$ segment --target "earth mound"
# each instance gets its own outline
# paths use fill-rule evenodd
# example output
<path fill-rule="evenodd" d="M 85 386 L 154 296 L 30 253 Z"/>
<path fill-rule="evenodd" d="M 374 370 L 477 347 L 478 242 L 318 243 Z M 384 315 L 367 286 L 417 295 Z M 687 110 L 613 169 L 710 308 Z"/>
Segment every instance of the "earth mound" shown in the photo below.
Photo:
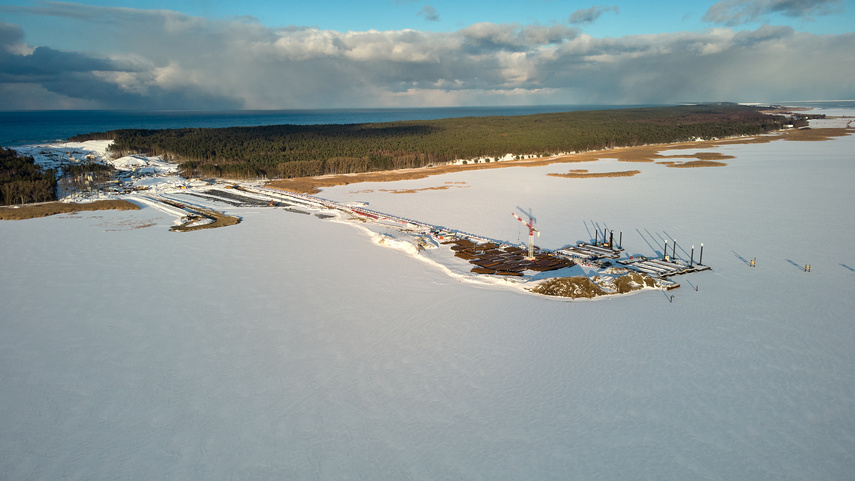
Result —
<path fill-rule="evenodd" d="M 560 297 L 579 298 L 592 298 L 605 295 L 618 294 L 623 294 L 646 288 L 657 288 L 661 286 L 656 280 L 645 274 L 636 272 L 630 272 L 613 279 L 607 279 L 598 277 L 593 280 L 583 276 L 575 277 L 555 278 L 549 279 L 532 288 L 531 292 L 540 294 Z"/>
<path fill-rule="evenodd" d="M 605 291 L 587 277 L 568 277 L 564 278 L 555 278 L 549 279 L 532 288 L 531 291 L 539 294 L 563 297 L 578 298 L 592 298 L 608 294 Z"/>
<path fill-rule="evenodd" d="M 660 286 L 655 280 L 646 274 L 635 272 L 630 272 L 614 280 L 614 283 L 619 294 L 627 293 L 647 287 L 655 288 Z"/>

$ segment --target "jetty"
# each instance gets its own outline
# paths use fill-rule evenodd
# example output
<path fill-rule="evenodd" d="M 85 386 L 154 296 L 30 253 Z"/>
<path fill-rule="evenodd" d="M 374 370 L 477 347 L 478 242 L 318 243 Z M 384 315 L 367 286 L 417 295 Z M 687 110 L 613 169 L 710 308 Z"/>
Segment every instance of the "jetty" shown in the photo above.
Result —
<path fill-rule="evenodd" d="M 485 236 L 385 213 L 370 209 L 363 203 L 344 204 L 314 196 L 261 186 L 244 184 L 235 186 L 237 190 L 271 198 L 295 213 L 294 207 L 338 210 L 365 221 L 416 231 L 432 238 L 440 245 L 447 245 L 454 252 L 454 256 L 472 264 L 471 273 L 504 276 L 523 276 L 525 271 L 546 272 L 571 267 L 579 263 L 601 267 L 609 267 L 613 261 L 629 269 L 661 279 L 680 274 L 709 270 L 710 267 L 694 261 L 693 255 L 688 263 L 667 255 L 667 243 L 663 258 L 651 259 L 644 256 L 631 256 L 623 259 L 622 231 L 616 243 L 614 231 L 603 230 L 601 241 L 598 230 L 593 242 L 577 242 L 553 251 L 542 249 L 531 244 L 531 234 L 528 248 Z M 701 259 L 703 254 L 703 244 L 701 244 Z"/>
<path fill-rule="evenodd" d="M 665 259 L 650 259 L 644 256 L 634 256 L 628 259 L 622 259 L 615 262 L 637 271 L 645 273 L 654 277 L 665 278 L 675 275 L 710 270 L 709 266 L 702 265 L 694 262 L 686 263 L 682 261 L 666 257 Z"/>

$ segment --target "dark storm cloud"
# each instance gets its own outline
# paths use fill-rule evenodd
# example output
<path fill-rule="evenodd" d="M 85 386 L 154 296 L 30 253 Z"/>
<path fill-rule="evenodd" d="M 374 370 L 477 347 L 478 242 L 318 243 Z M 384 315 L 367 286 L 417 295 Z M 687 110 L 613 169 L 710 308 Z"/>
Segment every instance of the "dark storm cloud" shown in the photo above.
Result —
<path fill-rule="evenodd" d="M 0 24 L 0 83 L 38 83 L 44 86 L 51 85 L 60 86 L 67 83 L 78 82 L 87 77 L 94 83 L 93 88 L 97 92 L 99 87 L 104 87 L 104 83 L 92 74 L 96 71 L 102 72 L 127 70 L 129 66 L 107 59 L 94 57 L 78 52 L 67 52 L 45 47 L 30 48 L 23 44 L 24 34 L 20 27 L 9 24 Z"/>
<path fill-rule="evenodd" d="M 833 14 L 843 10 L 843 0 L 722 0 L 713 5 L 703 17 L 704 21 L 732 26 L 755 21 L 764 21 L 771 14 L 778 13 L 790 17 L 808 17 Z"/>
<path fill-rule="evenodd" d="M 18 26 L 0 22 L 0 104 L 23 108 L 54 108 L 58 105 L 107 108 L 149 108 L 160 109 L 183 108 L 239 108 L 241 103 L 233 99 L 201 90 L 192 85 L 160 87 L 156 81 L 157 71 L 149 60 L 138 53 L 110 58 L 75 52 L 64 51 L 42 46 L 33 48 L 24 44 L 24 31 Z M 85 17 L 69 13 L 69 4 L 53 4 L 58 8 L 57 15 L 73 18 Z M 41 103 L 38 98 L 26 99 L 17 98 L 20 92 L 45 96 Z M 36 11 L 41 15 L 49 14 L 44 7 Z M 108 16 L 121 9 L 107 8 Z M 142 18 L 153 18 L 144 14 Z M 119 11 L 124 16 L 128 12 Z"/>
<path fill-rule="evenodd" d="M 24 31 L 20 26 L 2 22 L 0 22 L 0 49 L 7 50 L 14 46 L 22 44 L 24 37 Z"/>
<path fill-rule="evenodd" d="M 31 55 L 23 55 L 7 54 L 3 56 L 3 70 L 0 74 L 4 77 L 59 76 L 72 72 L 108 71 L 119 69 L 111 61 L 87 56 L 83 54 L 72 52 L 64 52 L 45 47 L 36 47 Z"/>

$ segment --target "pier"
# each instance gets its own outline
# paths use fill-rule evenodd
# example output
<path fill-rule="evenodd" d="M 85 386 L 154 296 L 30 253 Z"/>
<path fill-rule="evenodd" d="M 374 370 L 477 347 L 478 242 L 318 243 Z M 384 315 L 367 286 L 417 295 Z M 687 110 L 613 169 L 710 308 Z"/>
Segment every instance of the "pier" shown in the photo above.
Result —
<path fill-rule="evenodd" d="M 556 251 L 557 254 L 564 256 L 568 258 L 589 261 L 601 259 L 618 259 L 621 255 L 621 250 L 580 242 L 579 244 L 566 246 Z"/>
<path fill-rule="evenodd" d="M 674 259 L 665 260 L 661 259 L 650 259 L 644 256 L 634 256 L 629 259 L 622 259 L 615 262 L 637 271 L 645 273 L 654 277 L 665 278 L 675 275 L 710 270 L 709 266 L 702 265 L 695 263 L 685 264 L 687 263 Z"/>
<path fill-rule="evenodd" d="M 577 262 L 590 263 L 601 266 L 609 266 L 604 260 L 612 260 L 629 269 L 661 279 L 676 275 L 709 270 L 710 266 L 702 265 L 703 245 L 698 263 L 694 261 L 694 248 L 689 263 L 666 255 L 661 259 L 651 259 L 644 256 L 633 256 L 621 259 L 624 251 L 621 232 L 616 246 L 613 232 L 602 231 L 602 242 L 578 242 L 553 251 L 535 248 L 530 259 L 525 249 L 507 242 L 475 234 L 376 211 L 364 205 L 347 205 L 307 194 L 301 194 L 260 186 L 241 185 L 237 188 L 245 192 L 259 194 L 298 206 L 339 210 L 366 221 L 419 231 L 434 238 L 442 245 L 448 245 L 456 257 L 467 261 L 473 265 L 471 272 L 479 274 L 507 276 L 523 276 L 524 271 L 545 272 L 574 266 Z"/>

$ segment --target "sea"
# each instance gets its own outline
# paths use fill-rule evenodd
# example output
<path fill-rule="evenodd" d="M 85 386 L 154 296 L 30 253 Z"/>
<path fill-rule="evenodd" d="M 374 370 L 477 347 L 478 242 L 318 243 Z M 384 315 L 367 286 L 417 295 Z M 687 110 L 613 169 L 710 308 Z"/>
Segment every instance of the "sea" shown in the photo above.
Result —
<path fill-rule="evenodd" d="M 353 109 L 202 111 L 168 110 L 66 110 L 44 111 L 0 111 L 0 146 L 8 147 L 59 142 L 76 135 L 122 129 L 156 129 L 240 127 L 289 124 L 294 125 L 352 124 L 414 120 L 429 120 L 447 118 L 492 116 L 513 116 L 546 113 L 662 106 L 667 104 L 610 105 L 585 104 L 581 105 L 480 106 L 417 108 L 375 108 Z M 828 109 L 841 108 L 852 109 L 855 105 L 855 100 L 835 101 L 795 101 L 775 103 L 782 105 Z"/>
<path fill-rule="evenodd" d="M 647 107 L 655 105 L 562 105 L 459 107 L 292 110 L 189 111 L 177 110 L 94 110 L 12 111 L 0 112 L 0 146 L 10 147 L 62 141 L 76 135 L 122 129 L 156 129 L 240 127 L 289 124 L 295 125 L 351 124 L 414 120 L 429 120 L 447 118 L 492 116 L 513 116 L 556 112 Z"/>

